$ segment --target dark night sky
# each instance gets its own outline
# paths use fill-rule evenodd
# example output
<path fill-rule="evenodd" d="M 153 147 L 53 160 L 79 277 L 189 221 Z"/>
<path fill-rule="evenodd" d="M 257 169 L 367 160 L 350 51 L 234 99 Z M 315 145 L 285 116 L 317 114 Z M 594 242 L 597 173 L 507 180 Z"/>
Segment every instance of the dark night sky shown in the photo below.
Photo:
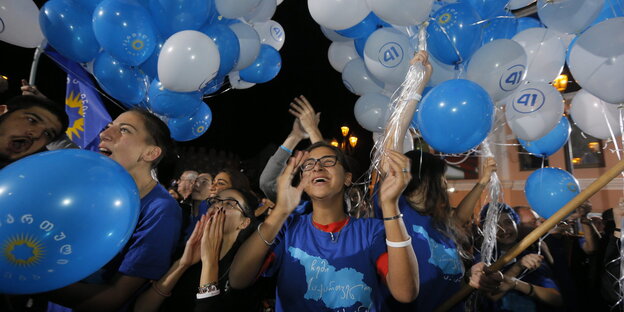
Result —
<path fill-rule="evenodd" d="M 360 127 L 355 120 L 352 109 L 358 97 L 350 93 L 343 85 L 340 73 L 333 70 L 327 59 L 327 50 L 331 42 L 323 36 L 318 25 L 312 19 L 307 8 L 307 1 L 295 0 L 287 0 L 278 6 L 273 18 L 283 26 L 286 34 L 285 44 L 280 51 L 282 59 L 282 68 L 277 77 L 268 83 L 260 84 L 245 90 L 231 90 L 209 99 L 205 100 L 213 112 L 213 121 L 208 131 L 201 137 L 193 141 L 179 144 L 184 145 L 204 146 L 234 152 L 244 159 L 252 158 L 268 144 L 280 145 L 291 129 L 293 118 L 287 111 L 290 101 L 296 96 L 303 94 L 309 99 L 317 111 L 322 112 L 320 126 L 321 131 L 326 138 L 341 137 L 339 126 L 348 125 L 360 139 L 355 156 L 361 162 L 368 161 L 368 151 L 372 144 L 371 133 Z M 26 49 L 0 42 L 2 54 L 0 65 L 0 73 L 9 77 L 10 89 L 0 96 L 1 101 L 19 93 L 20 78 L 28 78 L 34 49 Z M 39 66 L 36 84 L 42 92 L 57 102 L 64 103 L 65 87 L 65 75 L 47 56 L 42 56 Z M 113 117 L 119 114 L 122 110 L 108 102 L 106 106 Z M 40 7 L 46 1 L 36 0 Z"/>

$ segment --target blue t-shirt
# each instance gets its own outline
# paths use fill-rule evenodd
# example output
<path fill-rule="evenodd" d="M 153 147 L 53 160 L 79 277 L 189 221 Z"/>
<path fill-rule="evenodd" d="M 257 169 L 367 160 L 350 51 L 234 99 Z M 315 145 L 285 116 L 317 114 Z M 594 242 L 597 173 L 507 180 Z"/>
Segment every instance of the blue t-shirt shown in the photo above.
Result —
<path fill-rule="evenodd" d="M 403 221 L 412 239 L 412 245 L 418 261 L 419 277 L 420 281 L 419 294 L 416 300 L 408 304 L 401 303 L 393 299 L 387 290 L 386 300 L 392 311 L 432 311 L 447 300 L 461 288 L 464 269 L 463 264 L 458 252 L 454 241 L 433 226 L 431 217 L 419 213 L 409 205 L 404 196 L 399 198 L 399 208 L 403 216 Z M 375 215 L 380 218 L 383 216 L 375 198 Z M 463 304 L 457 304 L 452 311 L 463 311 Z"/>
<path fill-rule="evenodd" d="M 159 280 L 170 268 L 173 252 L 179 239 L 182 217 L 181 210 L 178 204 L 161 184 L 157 184 L 149 193 L 140 200 L 140 209 L 139 218 L 135 229 L 127 244 L 114 258 L 101 269 L 85 279 L 83 282 L 100 284 L 108 282 L 118 272 L 124 275 L 144 278 L 150 280 Z M 48 304 L 48 311 L 72 311 L 70 309 L 52 303 Z M 125 310 L 125 306 L 120 310 Z"/>
<path fill-rule="evenodd" d="M 267 276 L 277 274 L 276 311 L 383 311 L 380 300 L 376 300 L 381 286 L 381 281 L 377 273 L 376 261 L 386 251 L 384 226 L 380 220 L 351 218 L 339 233 L 334 233 L 334 240 L 328 232 L 321 231 L 312 224 L 312 214 L 292 214 L 278 234 L 272 251 L 275 257 L 268 270 L 263 273 Z"/>

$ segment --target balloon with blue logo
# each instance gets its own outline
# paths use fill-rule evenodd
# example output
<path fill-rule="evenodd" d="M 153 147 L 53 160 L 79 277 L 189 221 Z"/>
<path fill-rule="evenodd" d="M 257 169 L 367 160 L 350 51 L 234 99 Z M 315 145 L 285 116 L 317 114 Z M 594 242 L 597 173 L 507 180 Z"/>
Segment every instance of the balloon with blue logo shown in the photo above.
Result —
<path fill-rule="evenodd" d="M 507 122 L 515 135 L 520 139 L 528 141 L 534 141 L 542 137 L 552 130 L 560 120 L 564 110 L 564 101 L 560 92 L 550 84 L 542 82 L 528 82 L 517 88 L 506 105 L 506 109 L 505 113 Z"/>
<path fill-rule="evenodd" d="M 155 24 L 163 37 L 167 38 L 177 32 L 184 30 L 197 30 L 206 22 L 207 18 L 216 12 L 216 9 L 213 1 L 177 0 L 147 0 L 149 1 L 147 6 Z"/>
<path fill-rule="evenodd" d="M 376 78 L 386 83 L 394 85 L 398 85 L 402 83 L 408 71 L 410 65 L 410 61 L 414 54 L 414 49 L 411 45 L 408 37 L 397 29 L 384 27 L 377 30 L 370 35 L 367 40 L 364 49 L 364 60 L 367 68 Z"/>
<path fill-rule="evenodd" d="M 212 121 L 212 113 L 208 105 L 202 104 L 198 110 L 191 117 L 173 118 L 169 119 L 167 123 L 170 130 L 172 138 L 177 141 L 190 141 L 199 137 L 207 131 Z"/>
<path fill-rule="evenodd" d="M 372 92 L 382 92 L 384 84 L 373 76 L 367 69 L 362 59 L 358 58 L 346 64 L 342 73 L 342 80 L 346 88 L 351 92 L 357 95 L 363 95 Z"/>
<path fill-rule="evenodd" d="M 219 52 L 220 59 L 220 63 L 217 75 L 222 77 L 228 74 L 234 67 L 237 63 L 240 52 L 240 46 L 236 35 L 228 26 L 220 24 L 210 24 L 212 25 L 207 25 L 201 28 L 200 31 L 212 39 L 216 45 Z"/>
<path fill-rule="evenodd" d="M 109 54 L 105 52 L 101 52 L 96 58 L 93 65 L 93 74 L 101 88 L 114 98 L 127 104 L 138 104 L 145 98 L 147 90 L 149 84 L 147 75 L 138 69 L 124 64 L 114 58 Z"/>
<path fill-rule="evenodd" d="M 472 81 L 461 79 L 452 79 L 444 82 L 431 89 L 418 106 L 417 122 L 423 138 L 431 147 L 440 152 L 452 154 L 463 153 L 479 145 L 486 138 L 492 127 L 494 120 L 494 105 L 487 92 L 480 86 Z"/>
<path fill-rule="evenodd" d="M 172 118 L 179 118 L 192 115 L 197 111 L 202 103 L 202 94 L 199 92 L 175 92 L 166 89 L 158 80 L 154 79 L 151 84 L 148 91 L 148 103 L 151 110 L 157 114 Z"/>
<path fill-rule="evenodd" d="M 558 124 L 548 133 L 540 139 L 533 141 L 527 141 L 519 139 L 520 144 L 529 152 L 537 156 L 547 157 L 553 154 L 563 147 L 569 139 L 571 128 L 567 117 L 563 116 Z"/>
<path fill-rule="evenodd" d="M 0 171 L 0 241 L 3 251 L 0 255 L 0 292 L 6 294 L 29 294 L 49 291 L 80 281 L 105 265 L 124 247 L 134 230 L 139 214 L 139 193 L 135 182 L 125 169 L 113 160 L 98 153 L 77 149 L 65 149 L 39 153 L 14 162 Z"/>
<path fill-rule="evenodd" d="M 251 65 L 257 57 L 260 51 L 260 38 L 258 34 L 250 25 L 241 22 L 229 25 L 230 29 L 235 33 L 237 38 L 239 42 L 240 52 L 238 57 L 238 61 L 233 70 L 234 71 L 239 71 L 242 69 Z"/>
<path fill-rule="evenodd" d="M 537 0 L 537 12 L 540 19 L 548 28 L 563 33 L 575 34 L 583 31 L 598 17 L 606 0 L 569 0 L 563 1 Z"/>
<path fill-rule="evenodd" d="M 157 31 L 149 13 L 141 4 L 134 0 L 104 0 L 97 6 L 93 16 L 93 29 L 96 38 L 102 47 L 109 53 L 120 61 L 128 65 L 135 66 L 141 64 L 149 58 L 153 51 L 157 43 Z"/>
<path fill-rule="evenodd" d="M 460 2 L 445 5 L 432 14 L 432 21 L 427 28 L 427 32 L 429 35 L 427 39 L 428 47 L 431 54 L 444 63 L 449 64 L 455 64 L 463 62 L 469 59 L 476 50 L 480 47 L 482 38 L 482 25 L 477 24 L 480 20 L 478 15 L 470 5 Z"/>
<path fill-rule="evenodd" d="M 513 40 L 505 39 L 498 39 L 483 46 L 473 55 L 468 66 L 468 79 L 477 83 L 484 88 L 495 102 L 500 100 L 512 93 L 519 86 L 523 79 L 527 64 L 527 57 L 523 47 Z"/>
<path fill-rule="evenodd" d="M 85 63 L 94 59 L 100 50 L 100 46 L 93 31 L 91 18 L 92 14 L 85 8 L 69 0 L 52 0 L 45 3 L 40 11 L 39 22 L 42 31 L 50 45 L 62 55 L 76 62 Z"/>
<path fill-rule="evenodd" d="M 573 198 L 580 193 L 580 187 L 576 178 L 566 171 L 558 168 L 547 167 L 536 170 L 526 179 L 524 191 L 528 202 L 532 209 L 536 211 L 542 218 L 549 218 Z"/>
<path fill-rule="evenodd" d="M 345 37 L 352 38 L 357 38 L 366 37 L 376 30 L 380 20 L 372 11 L 370 14 L 357 24 L 349 28 L 342 30 L 337 30 L 336 32 L 341 35 Z"/>
<path fill-rule="evenodd" d="M 285 32 L 282 26 L 278 22 L 271 20 L 264 22 L 253 23 L 253 27 L 258 34 L 260 39 L 260 43 L 269 45 L 279 51 L 284 44 L 285 40 Z"/>
<path fill-rule="evenodd" d="M 263 44 L 255 61 L 249 66 L 239 71 L 240 78 L 246 81 L 254 83 L 263 83 L 272 80 L 279 72 L 281 68 L 281 57 L 278 51 L 274 48 L 268 45 Z"/>
<path fill-rule="evenodd" d="M 4 41 L 10 44 L 28 48 L 34 48 L 40 45 L 44 38 L 39 22 L 40 10 L 33 0 L 4 0 L 0 8 L 0 17 L 2 28 L 0 32 L 0 40 Z"/>
<path fill-rule="evenodd" d="M 483 24 L 483 34 L 482 43 L 486 44 L 495 40 L 500 39 L 510 39 L 517 33 L 518 23 L 517 18 L 510 12 L 503 11 L 503 12 L 494 17 L 489 21 Z"/>

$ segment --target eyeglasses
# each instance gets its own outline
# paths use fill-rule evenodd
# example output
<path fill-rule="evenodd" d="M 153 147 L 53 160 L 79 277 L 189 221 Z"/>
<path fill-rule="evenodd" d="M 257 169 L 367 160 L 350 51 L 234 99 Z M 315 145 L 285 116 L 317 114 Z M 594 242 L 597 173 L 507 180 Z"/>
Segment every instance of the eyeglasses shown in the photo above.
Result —
<path fill-rule="evenodd" d="M 337 156 L 333 155 L 327 155 L 329 156 L 324 156 L 318 159 L 312 158 L 305 160 L 301 166 L 302 171 L 309 171 L 313 169 L 316 165 L 317 161 L 320 165 L 320 166 L 324 168 L 331 167 L 335 166 L 337 162 Z"/>
<path fill-rule="evenodd" d="M 215 197 L 208 199 L 208 203 L 209 202 L 211 206 L 218 204 L 220 204 L 226 209 L 235 209 L 239 210 L 242 214 L 243 216 L 247 217 L 247 215 L 241 204 L 236 200 L 231 198 L 223 199 L 218 197 Z"/>

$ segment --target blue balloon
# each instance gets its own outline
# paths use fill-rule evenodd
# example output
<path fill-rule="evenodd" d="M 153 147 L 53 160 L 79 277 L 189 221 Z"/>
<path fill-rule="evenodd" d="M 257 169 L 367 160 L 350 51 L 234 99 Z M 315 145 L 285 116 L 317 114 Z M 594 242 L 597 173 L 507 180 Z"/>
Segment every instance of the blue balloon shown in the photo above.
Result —
<path fill-rule="evenodd" d="M 240 52 L 240 44 L 237 36 L 226 24 L 213 24 L 204 26 L 199 30 L 212 39 L 216 45 L 218 49 L 220 57 L 220 65 L 216 76 L 225 76 L 234 68 L 237 63 Z"/>
<path fill-rule="evenodd" d="M 165 38 L 167 38 L 177 32 L 184 30 L 197 30 L 206 22 L 207 18 L 215 14 L 216 10 L 214 1 L 178 0 L 149 0 L 148 8 L 160 32 Z"/>
<path fill-rule="evenodd" d="M 240 78 L 245 81 L 255 83 L 262 83 L 267 82 L 274 78 L 279 72 L 281 68 L 281 57 L 278 51 L 271 46 L 262 43 L 258 57 L 257 57 L 251 65 L 239 71 Z"/>
<path fill-rule="evenodd" d="M 140 103 L 145 97 L 147 89 L 148 77 L 142 71 L 123 64 L 114 58 L 106 52 L 102 52 L 95 60 L 93 66 L 93 74 L 103 90 L 116 99 L 125 103 L 132 105 Z"/>
<path fill-rule="evenodd" d="M 521 139 L 517 139 L 520 143 L 528 152 L 539 156 L 546 157 L 552 155 L 565 145 L 570 136 L 571 128 L 568 120 L 564 115 L 558 124 L 550 132 L 540 139 L 533 141 L 526 141 Z"/>
<path fill-rule="evenodd" d="M 477 49 L 481 46 L 482 32 L 482 25 L 478 24 L 479 18 L 477 14 L 470 5 L 459 2 L 447 4 L 432 14 L 433 22 L 432 20 L 427 28 L 428 37 L 427 40 L 429 52 L 439 60 L 447 64 L 457 64 L 468 60 Z"/>
<path fill-rule="evenodd" d="M 217 75 L 217 76 L 210 81 L 202 90 L 203 95 L 209 95 L 214 93 L 221 89 L 224 83 L 226 77 Z"/>
<path fill-rule="evenodd" d="M 40 28 L 51 46 L 61 54 L 66 57 L 76 62 L 83 63 L 89 62 L 98 54 L 100 47 L 93 32 L 91 18 L 92 14 L 88 9 L 69 0 L 52 0 L 45 3 L 40 10 L 39 17 Z"/>
<path fill-rule="evenodd" d="M 364 59 L 364 48 L 368 37 L 361 37 L 363 38 L 358 38 L 354 40 L 354 44 L 356 51 L 360 57 L 360 58 Z"/>
<path fill-rule="evenodd" d="M 212 113 L 207 104 L 202 104 L 196 113 L 190 117 L 174 118 L 168 120 L 168 126 L 170 130 L 172 138 L 178 141 L 190 141 L 199 137 L 207 131 L 212 121 Z"/>
<path fill-rule="evenodd" d="M 492 41 L 499 39 L 511 39 L 517 32 L 517 18 L 513 14 L 508 12 L 504 12 L 496 17 L 494 17 L 488 22 L 484 23 L 482 44 L 484 45 Z"/>
<path fill-rule="evenodd" d="M 517 19 L 517 24 L 516 33 L 518 33 L 529 28 L 542 28 L 546 27 L 537 19 L 532 17 L 522 17 Z"/>
<path fill-rule="evenodd" d="M 335 32 L 345 37 L 352 38 L 358 38 L 367 37 L 378 28 L 382 21 L 372 12 L 370 14 L 357 24 L 349 28 L 342 30 L 338 30 Z"/>
<path fill-rule="evenodd" d="M 148 96 L 149 106 L 152 111 L 160 115 L 163 115 L 170 118 L 179 118 L 193 115 L 200 107 L 203 102 L 202 99 L 202 94 L 199 92 L 176 92 L 165 89 L 158 80 L 153 80 L 148 91 Z"/>
<path fill-rule="evenodd" d="M 50 291 L 81 280 L 105 265 L 127 242 L 133 232 L 139 213 L 139 192 L 134 181 L 124 168 L 111 159 L 98 153 L 76 149 L 64 149 L 36 154 L 13 163 L 0 171 L 0 242 L 4 251 L 0 254 L 0 292 L 7 294 L 28 294 Z"/>
<path fill-rule="evenodd" d="M 525 185 L 525 194 L 528 202 L 532 209 L 536 211 L 542 218 L 549 218 L 578 194 L 580 193 L 580 187 L 577 180 L 568 172 L 558 168 L 545 167 L 534 171 L 527 179 Z"/>
<path fill-rule="evenodd" d="M 419 105 L 417 113 L 417 123 L 425 141 L 439 152 L 453 154 L 465 152 L 479 145 L 487 136 L 491 129 L 494 119 L 494 104 L 486 91 L 477 84 L 471 81 L 462 79 L 451 79 L 436 86 L 424 97 Z"/>
<path fill-rule="evenodd" d="M 506 10 L 505 7 L 508 4 L 509 0 L 468 0 L 464 2 L 466 2 L 475 10 L 482 19 L 488 19 L 504 14 Z"/>
<path fill-rule="evenodd" d="M 93 30 L 98 41 L 105 50 L 120 61 L 128 65 L 135 66 L 140 64 L 147 60 L 153 52 L 158 40 L 156 29 L 147 10 L 134 0 L 104 0 L 97 6 L 93 16 Z"/>
<path fill-rule="evenodd" d="M 605 0 L 603 8 L 596 19 L 592 23 L 590 26 L 592 26 L 610 18 L 620 17 L 624 16 L 624 4 L 622 0 Z"/>

